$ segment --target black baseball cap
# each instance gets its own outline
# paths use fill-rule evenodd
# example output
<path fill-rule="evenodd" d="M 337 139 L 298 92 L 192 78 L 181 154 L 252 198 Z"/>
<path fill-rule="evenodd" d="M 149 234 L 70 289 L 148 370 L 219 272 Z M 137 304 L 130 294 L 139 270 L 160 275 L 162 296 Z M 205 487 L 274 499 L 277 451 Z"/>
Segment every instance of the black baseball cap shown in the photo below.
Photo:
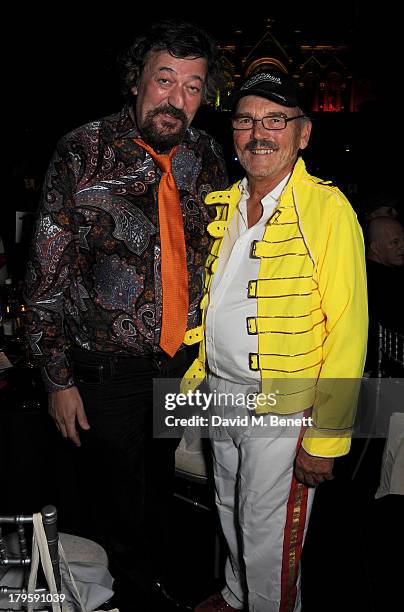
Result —
<path fill-rule="evenodd" d="M 259 96 L 278 103 L 287 107 L 302 107 L 299 98 L 298 84 L 285 73 L 278 71 L 267 71 L 254 74 L 246 79 L 239 88 L 232 93 L 230 98 L 233 111 L 240 98 L 250 95 Z"/>

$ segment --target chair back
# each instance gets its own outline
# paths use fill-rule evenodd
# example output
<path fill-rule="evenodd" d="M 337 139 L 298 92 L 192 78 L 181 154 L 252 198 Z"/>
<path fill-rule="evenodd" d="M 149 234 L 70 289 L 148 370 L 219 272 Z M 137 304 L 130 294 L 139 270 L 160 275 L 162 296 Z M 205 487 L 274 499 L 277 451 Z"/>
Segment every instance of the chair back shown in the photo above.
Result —
<path fill-rule="evenodd" d="M 404 334 L 400 333 L 396 330 L 390 329 L 380 324 L 378 326 L 378 353 L 377 376 L 380 377 L 402 377 L 404 374 Z"/>
<path fill-rule="evenodd" d="M 31 566 L 31 548 L 33 515 L 0 515 L 0 579 L 7 579 L 7 571 L 12 568 L 21 568 L 23 572 L 18 572 L 18 586 L 4 584 L 0 585 L 0 610 L 4 610 L 5 600 L 12 603 L 21 600 L 16 596 L 23 596 L 27 595 L 28 580 Z M 61 592 L 61 578 L 59 565 L 58 544 L 57 513 L 56 508 L 47 504 L 41 511 L 42 519 L 57 589 Z M 46 601 L 47 588 L 41 587 L 35 590 L 35 594 L 41 595 L 40 601 Z M 22 597 L 21 604 L 26 603 L 24 597 Z M 4 533 L 4 526 L 8 533 Z M 14 605 L 8 607 L 16 609 Z M 50 609 L 47 605 L 43 609 Z"/>

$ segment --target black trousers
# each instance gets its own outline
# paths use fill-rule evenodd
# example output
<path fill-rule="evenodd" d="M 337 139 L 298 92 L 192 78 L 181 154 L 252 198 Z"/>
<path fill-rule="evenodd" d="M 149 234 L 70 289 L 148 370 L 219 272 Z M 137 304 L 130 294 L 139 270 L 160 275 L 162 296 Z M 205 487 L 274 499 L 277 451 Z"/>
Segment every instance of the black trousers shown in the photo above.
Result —
<path fill-rule="evenodd" d="M 77 499 L 78 507 L 82 507 L 80 523 L 82 533 L 97 540 L 105 546 L 109 557 L 111 572 L 117 582 L 115 587 L 121 607 L 149 601 L 151 577 L 163 575 L 170 560 L 170 540 L 172 536 L 171 508 L 175 462 L 175 451 L 179 439 L 153 439 L 152 430 L 153 404 L 153 378 L 181 378 L 196 355 L 195 347 L 187 347 L 172 358 L 164 356 L 154 357 L 116 357 L 75 348 L 70 352 L 74 374 L 91 429 L 81 433 L 82 447 L 78 449 L 80 492 L 81 502 Z"/>

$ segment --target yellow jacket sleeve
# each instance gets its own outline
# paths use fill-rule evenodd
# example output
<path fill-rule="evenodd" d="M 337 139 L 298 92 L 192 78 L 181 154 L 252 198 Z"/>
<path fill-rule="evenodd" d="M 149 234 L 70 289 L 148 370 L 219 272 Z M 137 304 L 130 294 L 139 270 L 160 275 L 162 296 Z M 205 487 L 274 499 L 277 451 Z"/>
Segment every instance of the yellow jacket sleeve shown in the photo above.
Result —
<path fill-rule="evenodd" d="M 325 233 L 317 268 L 318 279 L 322 310 L 326 319 L 326 337 L 323 347 L 323 362 L 320 374 L 312 416 L 314 425 L 306 431 L 303 442 L 304 450 L 315 456 L 333 457 L 346 454 L 350 447 L 351 430 L 355 417 L 359 389 L 366 353 L 368 321 L 367 300 L 366 271 L 362 231 L 353 210 L 344 197 L 336 195 L 337 203 L 330 217 L 330 223 Z"/>

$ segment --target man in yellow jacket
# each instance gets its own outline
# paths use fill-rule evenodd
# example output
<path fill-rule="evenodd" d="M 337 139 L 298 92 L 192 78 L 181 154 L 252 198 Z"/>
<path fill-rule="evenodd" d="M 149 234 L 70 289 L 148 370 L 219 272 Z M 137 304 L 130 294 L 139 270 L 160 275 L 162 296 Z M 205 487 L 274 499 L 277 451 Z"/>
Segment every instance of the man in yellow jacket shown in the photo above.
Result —
<path fill-rule="evenodd" d="M 308 174 L 298 152 L 308 145 L 312 124 L 300 106 L 295 82 L 283 73 L 273 71 L 251 75 L 234 95 L 233 129 L 235 150 L 247 176 L 226 191 L 209 193 L 205 203 L 217 206 L 217 218 L 207 229 L 215 239 L 206 266 L 205 294 L 201 305 L 205 327 L 193 330 L 201 341 L 198 357 L 186 374 L 182 386 L 192 391 L 206 375 L 215 401 L 210 420 L 218 511 L 229 548 L 224 589 L 196 607 L 197 612 L 246 609 L 256 612 L 296 612 L 300 609 L 299 562 L 316 484 L 332 478 L 334 458 L 348 453 L 356 407 L 357 383 L 362 374 L 366 347 L 367 325 L 366 277 L 362 234 L 354 212 L 346 198 L 337 188 Z M 245 397 L 242 407 L 235 397 Z M 227 398 L 223 406 L 218 398 Z"/>

